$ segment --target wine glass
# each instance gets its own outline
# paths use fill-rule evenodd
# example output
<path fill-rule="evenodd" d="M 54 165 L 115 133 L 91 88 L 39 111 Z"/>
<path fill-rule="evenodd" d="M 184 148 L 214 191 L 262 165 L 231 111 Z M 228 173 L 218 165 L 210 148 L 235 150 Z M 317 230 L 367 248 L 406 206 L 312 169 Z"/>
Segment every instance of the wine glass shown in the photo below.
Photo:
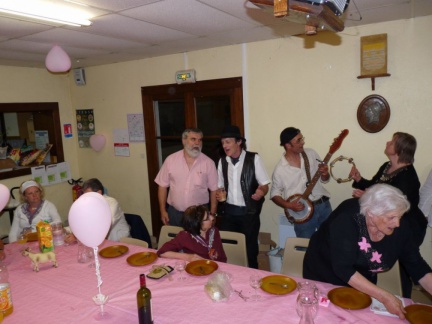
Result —
<path fill-rule="evenodd" d="M 253 287 L 255 291 L 254 295 L 253 295 L 249 298 L 254 301 L 257 301 L 261 299 L 261 296 L 257 294 L 257 289 L 261 287 L 261 276 L 257 274 L 254 274 L 250 276 L 249 282 L 251 286 L 252 287 Z"/>
<path fill-rule="evenodd" d="M 184 260 L 180 260 L 175 262 L 175 268 L 178 272 L 179 270 L 180 275 L 178 279 L 179 280 L 181 281 L 186 280 L 186 277 L 183 276 L 183 271 L 185 270 L 186 262 Z"/>

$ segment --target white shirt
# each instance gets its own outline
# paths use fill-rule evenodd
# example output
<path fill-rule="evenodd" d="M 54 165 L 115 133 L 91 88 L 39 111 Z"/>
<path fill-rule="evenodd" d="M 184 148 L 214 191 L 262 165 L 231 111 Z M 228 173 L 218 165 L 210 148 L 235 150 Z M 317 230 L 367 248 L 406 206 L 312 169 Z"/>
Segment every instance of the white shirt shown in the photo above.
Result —
<path fill-rule="evenodd" d="M 130 228 L 126 220 L 123 212 L 118 202 L 115 198 L 110 197 L 106 195 L 103 195 L 109 205 L 111 212 L 112 219 L 111 223 L 111 227 L 108 236 L 108 240 L 117 241 L 122 237 L 130 237 Z"/>
<path fill-rule="evenodd" d="M 299 168 L 290 165 L 286 159 L 284 153 L 274 170 L 272 177 L 272 185 L 270 193 L 270 197 L 279 196 L 286 199 L 295 194 L 303 194 L 306 189 L 306 184 L 308 180 L 305 168 L 304 160 L 302 155 L 300 155 L 301 159 L 301 167 Z M 304 150 L 308 158 L 310 166 L 310 175 L 312 180 L 318 168 L 319 162 L 316 160 L 321 158 L 313 149 L 305 148 Z M 330 193 L 325 189 L 320 179 L 315 185 L 309 198 L 312 202 L 324 196 L 330 197 Z"/>
<path fill-rule="evenodd" d="M 420 191 L 420 196 L 419 207 L 428 219 L 429 221 L 429 226 L 431 226 L 432 228 L 432 170 L 431 170 L 425 182 L 421 188 Z"/>
<path fill-rule="evenodd" d="M 11 243 L 17 241 L 19 235 L 24 228 L 31 227 L 32 232 L 36 232 L 36 226 L 40 221 L 57 222 L 62 222 L 61 218 L 54 204 L 44 199 L 44 202 L 38 214 L 35 216 L 30 224 L 27 216 L 23 213 L 21 208 L 22 204 L 17 207 L 15 211 L 13 222 L 9 234 L 9 242 Z"/>
<path fill-rule="evenodd" d="M 244 199 L 241 188 L 240 181 L 242 171 L 246 153 L 243 149 L 239 157 L 239 161 L 234 165 L 231 160 L 229 156 L 224 157 L 228 163 L 228 168 L 227 172 L 228 180 L 229 185 L 227 195 L 227 203 L 238 206 L 246 206 Z M 264 166 L 263 162 L 258 154 L 255 154 L 254 160 L 255 170 L 255 176 L 257 181 L 259 185 L 266 185 L 270 183 L 270 179 Z M 224 180 L 221 161 L 219 161 L 218 166 L 218 187 L 224 187 Z"/>

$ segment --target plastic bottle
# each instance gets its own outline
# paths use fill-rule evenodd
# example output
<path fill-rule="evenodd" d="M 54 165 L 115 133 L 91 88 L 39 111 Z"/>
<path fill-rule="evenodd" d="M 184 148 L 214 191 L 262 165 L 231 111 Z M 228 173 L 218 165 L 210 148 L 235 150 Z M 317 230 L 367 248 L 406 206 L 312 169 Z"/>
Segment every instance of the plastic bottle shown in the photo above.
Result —
<path fill-rule="evenodd" d="M 7 316 L 13 312 L 13 306 L 12 302 L 10 285 L 9 280 L 8 271 L 6 265 L 0 262 L 0 310 L 3 314 L 3 316 Z"/>
<path fill-rule="evenodd" d="M 137 293 L 137 302 L 138 314 L 139 324 L 153 324 L 152 306 L 151 301 L 151 292 L 146 286 L 146 278 L 144 274 L 140 274 L 140 288 Z"/>

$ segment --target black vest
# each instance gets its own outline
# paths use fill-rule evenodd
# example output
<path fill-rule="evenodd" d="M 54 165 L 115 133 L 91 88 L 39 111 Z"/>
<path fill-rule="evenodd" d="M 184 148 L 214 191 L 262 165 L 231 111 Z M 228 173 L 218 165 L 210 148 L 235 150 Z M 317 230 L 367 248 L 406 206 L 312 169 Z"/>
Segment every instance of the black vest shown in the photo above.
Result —
<path fill-rule="evenodd" d="M 249 214 L 254 214 L 258 211 L 260 211 L 265 199 L 264 197 L 258 201 L 253 200 L 251 197 L 255 192 L 259 185 L 256 179 L 255 172 L 255 167 L 254 160 L 257 153 L 251 152 L 246 151 L 246 153 L 241 175 L 240 179 L 241 185 L 242 194 L 245 201 L 247 212 Z M 228 176 L 228 163 L 225 157 L 221 159 L 222 167 L 222 171 L 224 179 L 224 186 L 227 193 L 229 189 Z"/>

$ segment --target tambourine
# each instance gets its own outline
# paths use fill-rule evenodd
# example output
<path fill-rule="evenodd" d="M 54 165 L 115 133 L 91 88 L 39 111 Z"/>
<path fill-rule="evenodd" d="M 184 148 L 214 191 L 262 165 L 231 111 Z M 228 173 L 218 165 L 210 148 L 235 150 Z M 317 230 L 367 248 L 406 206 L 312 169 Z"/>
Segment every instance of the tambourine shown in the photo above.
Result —
<path fill-rule="evenodd" d="M 349 158 L 344 156 L 339 156 L 330 163 L 330 173 L 333 179 L 339 183 L 343 183 L 351 181 L 353 179 L 351 176 L 347 176 L 349 177 L 344 179 L 338 178 L 337 179 L 333 173 L 333 168 L 336 162 L 347 160 L 349 164 L 350 164 L 355 167 L 355 163 L 353 162 L 353 158 Z"/>

